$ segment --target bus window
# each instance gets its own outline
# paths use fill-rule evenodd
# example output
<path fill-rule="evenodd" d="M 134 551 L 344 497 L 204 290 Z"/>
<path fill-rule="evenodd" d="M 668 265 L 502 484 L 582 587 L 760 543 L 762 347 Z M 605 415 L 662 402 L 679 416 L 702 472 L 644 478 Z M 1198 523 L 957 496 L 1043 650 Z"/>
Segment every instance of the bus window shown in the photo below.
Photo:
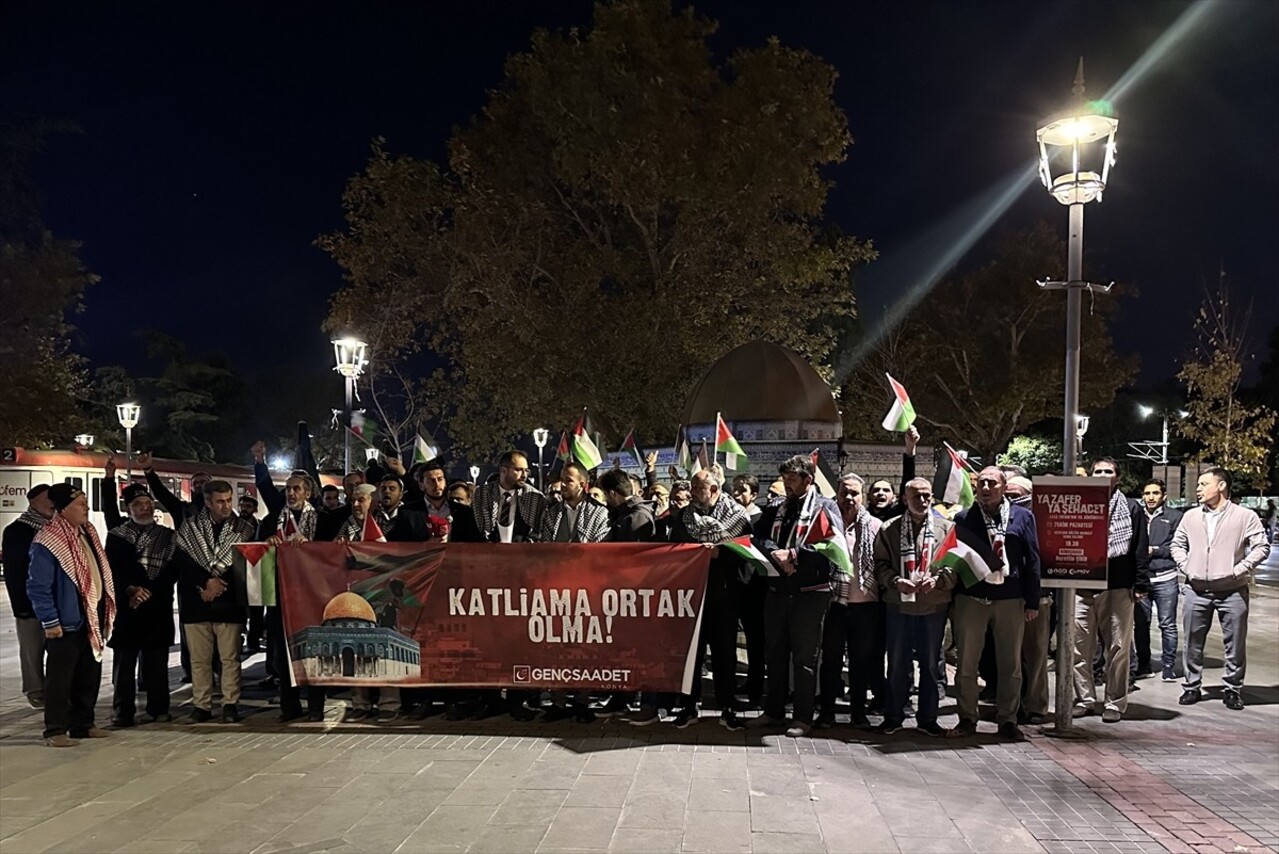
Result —
<path fill-rule="evenodd" d="M 83 491 L 83 479 L 78 477 L 71 477 L 69 476 L 64 478 L 64 482 L 73 486 L 76 490 Z"/>
<path fill-rule="evenodd" d="M 102 492 L 103 478 L 95 477 L 91 479 L 92 488 L 89 495 L 91 510 L 95 512 L 101 512 L 102 506 L 101 498 Z"/>

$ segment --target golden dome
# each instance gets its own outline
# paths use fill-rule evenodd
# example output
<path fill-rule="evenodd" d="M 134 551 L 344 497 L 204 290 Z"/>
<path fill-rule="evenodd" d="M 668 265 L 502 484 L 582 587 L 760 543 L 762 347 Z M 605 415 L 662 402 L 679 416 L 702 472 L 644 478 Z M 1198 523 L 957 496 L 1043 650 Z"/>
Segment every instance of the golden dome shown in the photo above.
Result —
<path fill-rule="evenodd" d="M 357 594 L 350 592 L 342 592 L 331 599 L 324 609 L 322 621 L 353 619 L 376 623 L 377 618 L 370 604 L 363 598 Z"/>

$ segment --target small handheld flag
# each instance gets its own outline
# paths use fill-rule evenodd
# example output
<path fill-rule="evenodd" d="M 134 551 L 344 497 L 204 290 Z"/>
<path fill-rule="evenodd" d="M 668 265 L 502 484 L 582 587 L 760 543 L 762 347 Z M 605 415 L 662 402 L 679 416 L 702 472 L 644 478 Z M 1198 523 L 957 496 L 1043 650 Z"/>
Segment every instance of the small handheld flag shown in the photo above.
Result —
<path fill-rule="evenodd" d="M 600 466 L 602 462 L 602 457 L 596 443 L 592 439 L 588 431 L 586 410 L 584 409 L 575 426 L 571 440 L 573 457 L 586 469 L 592 470 Z"/>
<path fill-rule="evenodd" d="M 721 414 L 717 412 L 716 437 L 715 451 L 717 454 L 722 452 L 726 454 L 725 464 L 728 470 L 738 470 L 738 456 L 744 462 L 748 459 L 740 445 L 728 427 Z"/>
<path fill-rule="evenodd" d="M 387 542 L 384 534 L 374 517 L 373 512 L 367 512 L 364 521 L 361 531 L 361 542 Z"/>
<path fill-rule="evenodd" d="M 620 449 L 621 453 L 630 455 L 642 469 L 644 466 L 644 460 L 641 451 L 638 447 L 634 435 L 633 427 L 628 433 Z"/>
<path fill-rule="evenodd" d="M 884 430 L 902 432 L 907 431 L 916 419 L 916 413 L 906 389 L 890 375 L 885 373 L 895 396 L 894 401 L 882 424 Z"/>
<path fill-rule="evenodd" d="M 414 464 L 423 463 L 436 459 L 440 456 L 440 449 L 427 441 L 418 433 L 415 438 L 415 444 L 413 460 Z"/>

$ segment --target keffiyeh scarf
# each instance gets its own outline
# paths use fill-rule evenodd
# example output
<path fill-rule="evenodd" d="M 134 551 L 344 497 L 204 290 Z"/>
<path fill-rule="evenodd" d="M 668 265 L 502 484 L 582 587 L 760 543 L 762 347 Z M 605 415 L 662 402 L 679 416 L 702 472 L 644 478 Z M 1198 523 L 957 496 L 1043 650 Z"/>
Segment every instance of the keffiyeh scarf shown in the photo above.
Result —
<path fill-rule="evenodd" d="M 16 522 L 26 525 L 37 531 L 41 530 L 50 520 L 31 509 L 27 509 L 16 520 Z"/>
<path fill-rule="evenodd" d="M 911 515 L 908 511 L 900 519 L 900 546 L 901 552 L 898 576 L 913 582 L 927 574 L 932 563 L 937 544 L 935 532 L 930 519 L 926 517 L 922 524 L 922 532 Z M 917 544 L 923 543 L 917 555 Z"/>
<path fill-rule="evenodd" d="M 300 517 L 295 517 L 292 510 L 286 505 L 281 511 L 277 520 L 277 532 L 282 536 L 291 535 L 290 532 L 300 533 L 305 541 L 314 541 L 318 520 L 318 512 L 309 502 L 305 502 L 300 513 Z"/>
<path fill-rule="evenodd" d="M 251 524 L 240 518 L 233 516 L 224 523 L 219 535 L 215 537 L 211 517 L 207 509 L 202 509 L 182 525 L 177 537 L 177 547 L 214 577 L 222 577 L 233 563 L 235 552 L 234 547 L 237 543 L 251 541 L 254 535 Z"/>
<path fill-rule="evenodd" d="M 1003 584 L 1008 566 L 1008 562 L 1005 550 L 1005 540 L 1009 520 L 1011 504 L 1006 497 L 1001 501 L 998 512 L 995 516 L 991 516 L 984 507 L 978 505 L 983 518 L 989 539 L 999 563 L 999 569 L 992 572 L 985 580 L 989 584 Z"/>
<path fill-rule="evenodd" d="M 1108 558 L 1112 558 L 1125 555 L 1128 551 L 1132 536 L 1132 524 L 1131 513 L 1126 497 L 1117 488 L 1110 499 L 1109 513 Z"/>
<path fill-rule="evenodd" d="M 720 543 L 750 533 L 750 525 L 743 507 L 730 497 L 721 494 L 719 499 L 705 514 L 691 503 L 680 511 L 682 524 L 694 541 L 700 543 Z"/>
<path fill-rule="evenodd" d="M 877 591 L 874 564 L 874 539 L 880 522 L 862 505 L 855 520 L 846 527 L 846 537 L 855 544 L 855 550 L 851 556 L 856 573 L 858 587 L 865 593 L 871 594 Z M 852 578 L 841 574 L 837 576 L 835 594 L 837 602 L 849 602 L 852 592 Z"/>
<path fill-rule="evenodd" d="M 95 528 L 88 524 L 79 530 L 57 514 L 40 529 L 33 542 L 47 548 L 77 588 L 84 603 L 85 619 L 89 629 L 89 639 L 95 659 L 101 662 L 105 638 L 109 636 L 116 614 L 114 584 L 110 566 Z M 87 540 L 101 572 L 101 583 L 96 589 L 91 574 L 96 570 L 88 564 L 81 540 Z M 105 623 L 99 622 L 99 606 L 105 595 Z"/>
<path fill-rule="evenodd" d="M 127 542 L 135 548 L 138 560 L 149 579 L 154 581 L 172 557 L 175 549 L 173 530 L 158 524 L 141 525 L 131 519 L 109 531 L 109 535 L 118 537 Z"/>

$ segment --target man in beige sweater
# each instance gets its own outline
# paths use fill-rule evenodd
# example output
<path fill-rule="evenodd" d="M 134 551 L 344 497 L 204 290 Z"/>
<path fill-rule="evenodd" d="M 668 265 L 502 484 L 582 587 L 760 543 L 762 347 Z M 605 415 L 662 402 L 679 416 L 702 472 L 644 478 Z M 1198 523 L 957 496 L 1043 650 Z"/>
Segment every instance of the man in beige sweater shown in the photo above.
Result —
<path fill-rule="evenodd" d="M 1187 580 L 1184 588 L 1185 678 L 1180 705 L 1196 704 L 1201 698 L 1204 644 L 1215 612 L 1222 626 L 1225 661 L 1223 703 L 1232 711 L 1244 708 L 1240 694 L 1245 677 L 1248 606 L 1253 569 L 1268 556 L 1269 546 L 1265 530 L 1256 514 L 1230 501 L 1230 476 L 1224 468 L 1211 468 L 1198 478 L 1196 493 L 1200 505 L 1186 512 L 1169 549 L 1177 566 Z"/>

